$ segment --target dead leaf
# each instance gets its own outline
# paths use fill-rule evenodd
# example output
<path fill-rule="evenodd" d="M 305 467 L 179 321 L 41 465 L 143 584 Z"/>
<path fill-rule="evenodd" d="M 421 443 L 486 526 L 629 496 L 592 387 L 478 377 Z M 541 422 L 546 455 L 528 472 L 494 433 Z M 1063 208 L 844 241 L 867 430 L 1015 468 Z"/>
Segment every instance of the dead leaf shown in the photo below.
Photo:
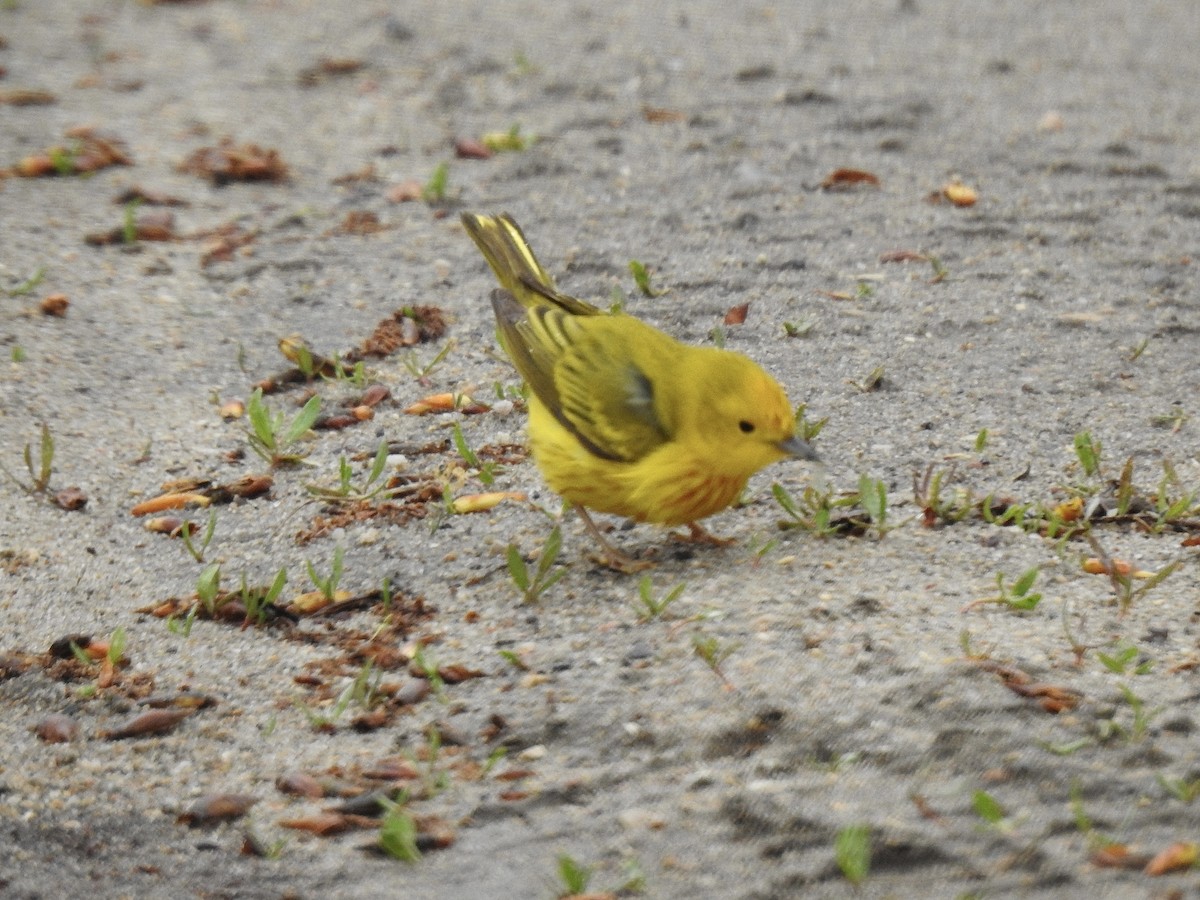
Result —
<path fill-rule="evenodd" d="M 959 181 L 955 180 L 942 187 L 942 195 L 955 206 L 962 207 L 968 207 L 974 205 L 977 201 L 977 194 L 975 190 Z"/>
<path fill-rule="evenodd" d="M 672 123 L 684 121 L 686 117 L 684 113 L 680 111 L 671 109 L 644 105 L 641 110 L 644 120 L 653 124 L 659 124 Z"/>
<path fill-rule="evenodd" d="M 485 160 L 494 155 L 493 151 L 479 140 L 472 138 L 459 138 L 454 141 L 455 154 L 459 158 L 466 159 Z"/>
<path fill-rule="evenodd" d="M 1144 871 L 1148 876 L 1159 876 L 1173 872 L 1191 868 L 1195 865 L 1200 854 L 1200 844 L 1189 842 L 1178 842 L 1173 844 L 1153 857 L 1146 865 Z"/>
<path fill-rule="evenodd" d="M 1109 844 L 1097 850 L 1090 858 L 1092 864 L 1101 868 L 1115 868 L 1135 870 L 1143 869 L 1149 860 L 1147 854 L 1134 853 L 1126 844 Z"/>
<path fill-rule="evenodd" d="M 730 308 L 726 313 L 724 317 L 723 324 L 728 326 L 744 324 L 751 303 L 747 302 Z"/>
<path fill-rule="evenodd" d="M 37 89 L 25 89 L 16 88 L 5 90 L 0 90 L 0 105 L 22 106 L 49 105 L 57 102 L 57 96 L 49 91 Z"/>
<path fill-rule="evenodd" d="M 257 801 L 253 796 L 229 793 L 216 793 L 199 798 L 177 817 L 177 822 L 187 824 L 191 827 L 200 827 L 233 820 L 245 815 Z"/>
<path fill-rule="evenodd" d="M 928 255 L 917 251 L 899 249 L 885 252 L 880 255 L 879 260 L 882 263 L 896 263 L 913 261 L 926 262 L 930 261 Z"/>
<path fill-rule="evenodd" d="M 880 179 L 872 173 L 864 170 L 849 168 L 839 168 L 830 173 L 821 183 L 821 187 L 826 190 L 845 190 L 857 185 L 881 186 Z"/>
<path fill-rule="evenodd" d="M 396 203 L 419 201 L 424 198 L 424 185 L 416 179 L 407 179 L 392 186 L 386 193 L 386 198 L 389 202 Z"/>
<path fill-rule="evenodd" d="M 523 502 L 528 498 L 523 492 L 488 492 L 486 493 L 464 495 L 454 499 L 451 505 L 454 513 L 463 514 L 481 512 L 491 510 L 505 500 Z"/>
<path fill-rule="evenodd" d="M 168 732 L 192 714 L 192 709 L 152 709 L 142 713 L 114 729 L 104 732 L 103 737 L 107 740 L 116 740 L 162 734 Z"/>
<path fill-rule="evenodd" d="M 235 145 L 231 139 L 226 138 L 216 146 L 199 148 L 187 157 L 177 168 L 181 172 L 207 178 L 216 186 L 222 186 L 234 182 L 265 181 L 278 183 L 288 180 L 288 168 L 275 149 L 265 149 L 253 143 Z"/>
<path fill-rule="evenodd" d="M 65 293 L 56 293 L 47 296 L 40 301 L 39 306 L 39 312 L 44 315 L 61 318 L 65 316 L 69 307 L 69 301 Z"/>
<path fill-rule="evenodd" d="M 50 714 L 39 721 L 34 730 L 37 737 L 45 743 L 67 743 L 78 737 L 79 723 L 71 717 L 63 714 Z"/>

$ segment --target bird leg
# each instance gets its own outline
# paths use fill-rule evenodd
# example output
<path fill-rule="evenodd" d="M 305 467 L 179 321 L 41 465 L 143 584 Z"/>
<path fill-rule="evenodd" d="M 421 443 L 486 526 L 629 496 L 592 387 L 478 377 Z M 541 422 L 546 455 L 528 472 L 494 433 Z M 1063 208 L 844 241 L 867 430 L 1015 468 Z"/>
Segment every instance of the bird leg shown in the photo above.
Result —
<path fill-rule="evenodd" d="M 676 540 L 687 543 L 701 543 L 719 547 L 728 547 L 738 543 L 736 538 L 723 538 L 713 534 L 695 522 L 690 522 L 688 525 L 690 532 L 687 536 L 672 532 L 672 537 Z"/>
<path fill-rule="evenodd" d="M 584 508 L 576 504 L 574 507 L 585 527 L 601 547 L 603 551 L 597 560 L 607 567 L 624 574 L 633 574 L 653 567 L 653 562 L 632 559 L 621 552 L 610 544 L 600 531 Z"/>

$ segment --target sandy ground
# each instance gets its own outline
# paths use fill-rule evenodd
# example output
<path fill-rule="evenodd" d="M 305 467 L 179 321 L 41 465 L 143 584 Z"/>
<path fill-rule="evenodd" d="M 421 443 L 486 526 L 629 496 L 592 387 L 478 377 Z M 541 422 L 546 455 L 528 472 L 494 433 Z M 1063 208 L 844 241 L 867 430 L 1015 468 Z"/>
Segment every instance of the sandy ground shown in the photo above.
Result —
<path fill-rule="evenodd" d="M 81 177 L 0 180 L 0 464 L 28 485 L 21 452 L 46 424 L 56 443 L 48 493 L 0 481 L 0 849 L 0 894 L 7 897 L 553 897 L 560 853 L 594 870 L 589 887 L 660 898 L 1193 896 L 1200 878 L 1097 866 L 1093 853 L 1110 841 L 1143 858 L 1200 837 L 1198 722 L 1196 549 L 1184 547 L 1200 477 L 1196 448 L 1197 255 L 1200 251 L 1200 7 L 1191 2 L 871 2 L 770 4 L 210 2 L 168 4 L 14 0 L 0 5 L 0 90 L 45 89 L 53 105 L 0 104 L 0 165 L 15 165 L 85 124 L 123 140 L 133 163 Z M 462 209 L 512 212 L 566 291 L 627 309 L 688 342 L 724 341 L 761 362 L 826 426 L 816 441 L 828 468 L 779 465 L 754 479 L 748 503 L 709 522 L 732 548 L 682 547 L 648 526 L 613 532 L 622 547 L 653 560 L 652 593 L 684 592 L 660 620 L 638 621 L 638 579 L 597 568 L 578 522 L 563 522 L 562 579 L 533 604 L 523 603 L 504 566 L 507 546 L 536 557 L 559 505 L 510 446 L 492 487 L 530 496 L 483 513 L 443 516 L 440 496 L 300 542 L 296 537 L 333 513 L 306 486 L 335 486 L 341 456 L 360 482 L 382 440 L 409 477 L 457 495 L 490 490 L 448 442 L 456 422 L 472 449 L 521 444 L 523 413 L 404 415 L 406 406 L 434 392 L 469 393 L 487 405 L 519 382 L 496 348 L 487 300 L 492 278 L 456 219 Z M 245 420 L 222 420 L 218 408 L 286 367 L 276 341 L 298 333 L 320 354 L 350 351 L 397 309 L 421 303 L 445 311 L 446 336 L 366 363 L 366 379 L 391 391 L 370 422 L 302 438 L 303 465 L 275 467 L 270 494 L 219 506 L 203 564 L 130 512 L 172 478 L 233 479 L 270 470 L 248 447 Z M 1168 527 L 1097 520 L 1096 545 L 1146 573 L 1179 567 L 1121 611 L 1111 579 L 1081 569 L 1093 546 L 967 517 L 929 528 L 912 481 L 933 463 L 947 498 L 990 495 L 1033 507 L 1107 496 L 1128 458 L 1138 499 L 1184 499 Z M 306 563 L 325 574 L 342 547 L 342 586 L 368 609 L 259 627 L 198 619 L 189 629 L 137 610 L 193 596 L 204 567 L 220 562 L 224 588 L 289 576 L 280 605 L 307 589 Z M 378 856 L 374 827 L 321 838 L 281 825 L 344 802 L 282 793 L 275 781 L 297 771 L 325 780 L 325 794 L 402 786 L 429 852 L 413 864 Z M 891 531 L 827 536 L 791 528 L 770 489 L 853 491 L 863 475 L 887 486 Z M 279 151 L 290 180 L 220 185 L 177 168 L 192 152 L 225 138 Z M 134 186 L 176 198 L 173 241 L 90 247 L 84 236 L 123 227 L 120 193 Z M 162 733 L 105 741 L 146 700 L 187 692 L 217 700 Z M 128 664 L 114 675 L 44 655 L 58 637 L 123 631 Z M 244 817 L 195 829 L 176 820 L 196 800 L 223 791 L 256 800 Z M 835 861 L 835 841 L 851 825 L 870 830 L 870 874 L 854 889 Z M 514 127 L 537 141 L 487 160 L 457 159 L 452 142 Z M 372 698 L 333 709 L 370 652 L 382 671 L 375 722 L 352 728 Z M 979 601 L 1036 565 L 1041 602 L 1026 613 Z M 423 183 L 448 162 L 447 199 L 394 203 L 404 181 Z M 425 665 L 472 677 L 430 692 L 409 656 L 423 642 Z M 52 712 L 75 719 L 75 740 L 47 744 L 33 730 Z M 1071 444 L 1085 430 L 1102 444 L 1101 472 L 1085 473 Z M 325 412 L 362 395 L 362 386 L 317 380 Z M 979 194 L 969 208 L 929 200 L 956 178 Z M 626 267 L 643 261 L 665 295 L 642 297 Z M 839 168 L 868 170 L 880 183 L 820 187 Z M 75 484 L 88 505 L 68 513 L 45 496 Z M 270 408 L 293 416 L 304 385 L 268 395 Z M 70 302 L 63 318 L 38 313 L 39 302 L 61 292 Z M 699 639 L 724 655 L 719 677 L 694 651 Z M 726 309 L 750 301 L 746 324 L 723 326 Z M 422 381 L 412 373 L 448 344 L 453 348 Z M 251 240 L 220 255 L 219 229 Z M 396 594 L 389 610 L 373 600 L 385 578 Z M 247 832 L 275 853 L 244 855 Z"/>

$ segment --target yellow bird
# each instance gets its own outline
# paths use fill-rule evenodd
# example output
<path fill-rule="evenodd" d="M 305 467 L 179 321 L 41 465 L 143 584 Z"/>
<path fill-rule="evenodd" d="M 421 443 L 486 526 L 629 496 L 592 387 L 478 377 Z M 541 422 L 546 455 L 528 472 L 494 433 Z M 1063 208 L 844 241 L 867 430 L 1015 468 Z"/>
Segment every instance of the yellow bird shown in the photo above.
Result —
<path fill-rule="evenodd" d="M 784 457 L 818 460 L 815 450 L 795 435 L 795 415 L 781 386 L 747 357 L 727 350 L 686 345 L 632 316 L 607 313 L 587 303 L 559 292 L 511 216 L 462 215 L 462 222 L 504 288 L 492 292 L 492 302 L 504 347 L 530 389 L 528 430 L 532 452 L 550 487 L 572 504 L 604 551 L 606 564 L 626 572 L 650 565 L 628 559 L 607 543 L 586 510 L 621 515 L 641 522 L 690 526 L 692 539 L 725 545 L 696 523 L 730 505 L 740 496 L 751 474 Z"/>

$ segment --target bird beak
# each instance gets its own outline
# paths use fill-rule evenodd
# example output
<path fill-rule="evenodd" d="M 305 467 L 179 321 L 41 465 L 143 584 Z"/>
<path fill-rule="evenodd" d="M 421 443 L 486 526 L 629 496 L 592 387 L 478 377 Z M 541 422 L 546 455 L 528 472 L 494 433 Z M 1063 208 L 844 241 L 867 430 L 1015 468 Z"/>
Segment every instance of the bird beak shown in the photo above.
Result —
<path fill-rule="evenodd" d="M 782 441 L 776 445 L 783 453 L 796 458 L 806 460 L 820 462 L 820 457 L 817 453 L 808 443 L 793 435 L 793 436 Z"/>

